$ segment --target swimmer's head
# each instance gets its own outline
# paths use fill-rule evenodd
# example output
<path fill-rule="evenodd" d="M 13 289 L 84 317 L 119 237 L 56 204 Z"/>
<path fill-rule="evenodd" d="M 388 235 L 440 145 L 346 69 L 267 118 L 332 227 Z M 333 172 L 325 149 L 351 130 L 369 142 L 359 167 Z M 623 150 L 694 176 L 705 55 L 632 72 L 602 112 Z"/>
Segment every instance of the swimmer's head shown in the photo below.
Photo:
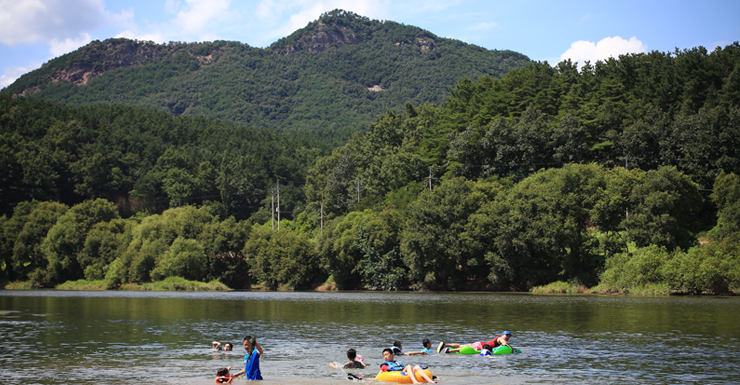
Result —
<path fill-rule="evenodd" d="M 394 354 L 393 350 L 390 349 L 392 348 L 385 348 L 382 353 L 385 360 L 388 361 L 392 360 L 394 358 Z"/>
<path fill-rule="evenodd" d="M 354 361 L 357 355 L 356 356 L 356 351 L 354 348 L 350 348 L 347 352 L 347 357 L 350 361 Z"/>
<path fill-rule="evenodd" d="M 229 374 L 229 369 L 227 368 L 222 368 L 224 367 L 217 369 L 217 376 L 225 376 Z"/>
<path fill-rule="evenodd" d="M 231 351 L 233 350 L 233 346 L 232 343 L 228 342 L 227 341 L 224 345 L 224 350 L 227 351 Z"/>

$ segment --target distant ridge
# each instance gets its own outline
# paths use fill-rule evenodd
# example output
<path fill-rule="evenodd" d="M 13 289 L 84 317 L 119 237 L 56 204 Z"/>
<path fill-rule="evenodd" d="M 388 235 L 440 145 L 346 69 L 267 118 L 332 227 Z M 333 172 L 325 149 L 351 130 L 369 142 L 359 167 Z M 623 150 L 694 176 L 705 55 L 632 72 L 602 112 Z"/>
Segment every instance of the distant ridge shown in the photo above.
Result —
<path fill-rule="evenodd" d="M 79 106 L 103 103 L 131 105 L 166 111 L 174 115 L 196 115 L 286 131 L 319 129 L 344 130 L 362 129 L 388 109 L 400 109 L 405 104 L 441 103 L 455 84 L 464 78 L 475 79 L 485 74 L 501 77 L 511 69 L 524 67 L 531 62 L 527 57 L 516 52 L 491 50 L 449 39 L 440 38 L 425 30 L 389 21 L 377 21 L 346 11 L 334 10 L 265 49 L 255 48 L 243 43 L 222 41 L 199 43 L 172 42 L 165 44 L 125 39 L 95 41 L 73 52 L 51 60 L 38 69 L 25 75 L 0 92 L 12 95 L 38 98 Z"/>

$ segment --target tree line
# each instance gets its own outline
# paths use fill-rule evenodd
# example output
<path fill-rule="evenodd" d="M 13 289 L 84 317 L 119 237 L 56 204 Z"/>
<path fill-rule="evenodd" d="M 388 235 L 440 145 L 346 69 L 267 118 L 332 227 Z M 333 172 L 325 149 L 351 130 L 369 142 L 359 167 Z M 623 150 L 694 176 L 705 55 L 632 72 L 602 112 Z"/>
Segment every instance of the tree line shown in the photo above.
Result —
<path fill-rule="evenodd" d="M 711 229 L 695 218 L 705 200 L 689 177 L 670 166 L 648 171 L 576 164 L 540 171 L 515 184 L 495 177 L 474 181 L 459 176 L 443 180 L 430 191 L 420 183 L 405 192 L 412 197 L 402 200 L 389 198 L 383 209 L 354 211 L 327 221 L 323 229 L 306 211 L 293 220 L 283 220 L 278 231 L 267 222 L 259 223 L 220 217 L 214 207 L 189 205 L 165 210 L 162 214 L 121 217 L 115 205 L 104 199 L 88 200 L 70 207 L 57 202 L 30 201 L 18 204 L 11 217 L 0 217 L 3 272 L 6 280 L 30 280 L 34 287 L 52 287 L 69 280 L 102 280 L 109 289 L 129 283 L 145 283 L 175 276 L 198 281 L 218 280 L 234 289 L 249 288 L 252 283 L 271 289 L 312 289 L 330 278 L 341 289 L 402 290 L 524 290 L 559 280 L 614 291 L 650 283 L 668 285 L 673 291 L 722 293 L 739 288 L 740 275 L 740 176 L 721 173 L 708 200 L 718 207 L 718 220 Z"/>

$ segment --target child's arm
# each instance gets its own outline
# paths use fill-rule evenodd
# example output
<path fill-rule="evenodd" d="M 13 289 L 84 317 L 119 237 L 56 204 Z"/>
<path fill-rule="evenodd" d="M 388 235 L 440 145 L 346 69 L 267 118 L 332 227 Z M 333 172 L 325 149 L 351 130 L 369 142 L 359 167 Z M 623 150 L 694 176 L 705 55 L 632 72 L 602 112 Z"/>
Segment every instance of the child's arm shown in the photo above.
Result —
<path fill-rule="evenodd" d="M 245 373 L 246 372 L 246 368 L 242 369 L 238 372 L 230 376 L 233 378 L 235 378 Z"/>
<path fill-rule="evenodd" d="M 422 355 L 426 355 L 427 353 L 423 351 L 420 351 L 416 352 L 407 352 L 403 354 L 405 355 Z"/>
<path fill-rule="evenodd" d="M 221 346 L 220 342 L 214 341 L 212 343 L 213 348 L 217 350 L 220 350 Z"/>
<path fill-rule="evenodd" d="M 259 355 L 262 355 L 263 354 L 263 350 L 259 344 L 260 343 L 255 342 L 255 346 L 257 350 L 259 353 Z"/>
<path fill-rule="evenodd" d="M 334 369 L 338 369 L 340 368 L 333 363 L 329 363 L 329 366 Z"/>

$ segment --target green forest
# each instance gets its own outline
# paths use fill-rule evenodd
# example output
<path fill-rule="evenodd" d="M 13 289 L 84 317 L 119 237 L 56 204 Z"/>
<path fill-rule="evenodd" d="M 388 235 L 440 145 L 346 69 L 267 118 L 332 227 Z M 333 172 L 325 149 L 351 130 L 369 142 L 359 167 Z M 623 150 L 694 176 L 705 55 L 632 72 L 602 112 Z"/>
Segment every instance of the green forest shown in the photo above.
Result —
<path fill-rule="evenodd" d="M 491 51 L 455 40 L 441 38 L 419 28 L 388 21 L 382 22 L 336 9 L 267 48 L 255 48 L 239 42 L 219 41 L 200 43 L 171 42 L 167 44 L 121 39 L 95 41 L 73 52 L 51 60 L 39 69 L 24 75 L 0 92 L 10 95 L 24 95 L 74 106 L 114 103 L 159 110 L 178 116 L 201 116 L 235 123 L 284 131 L 356 131 L 365 129 L 378 115 L 404 104 L 441 103 L 450 89 L 464 76 L 473 79 L 485 75 L 500 77 L 511 69 L 524 67 L 531 62 L 526 56 L 512 51 Z M 376 85 L 379 91 L 369 91 Z"/>
<path fill-rule="evenodd" d="M 528 290 L 550 284 L 601 292 L 723 294 L 740 290 L 740 43 L 709 51 L 701 47 L 669 53 L 630 54 L 598 63 L 534 63 L 497 77 L 462 78 L 441 103 L 407 103 L 377 115 L 375 121 L 347 140 L 334 130 L 283 133 L 199 117 L 174 117 L 167 113 L 117 105 L 67 106 L 34 98 L 0 96 L 0 156 L 3 166 L 0 248 L 4 281 L 29 281 L 31 287 L 49 287 L 83 278 L 110 289 L 175 277 L 198 281 L 217 280 L 236 290 L 258 285 L 266 289 L 305 290 L 329 283 L 340 289 L 397 290 Z M 272 226 L 273 198 L 279 183 L 281 221 Z M 277 45 L 288 50 L 302 43 L 291 37 Z"/>

